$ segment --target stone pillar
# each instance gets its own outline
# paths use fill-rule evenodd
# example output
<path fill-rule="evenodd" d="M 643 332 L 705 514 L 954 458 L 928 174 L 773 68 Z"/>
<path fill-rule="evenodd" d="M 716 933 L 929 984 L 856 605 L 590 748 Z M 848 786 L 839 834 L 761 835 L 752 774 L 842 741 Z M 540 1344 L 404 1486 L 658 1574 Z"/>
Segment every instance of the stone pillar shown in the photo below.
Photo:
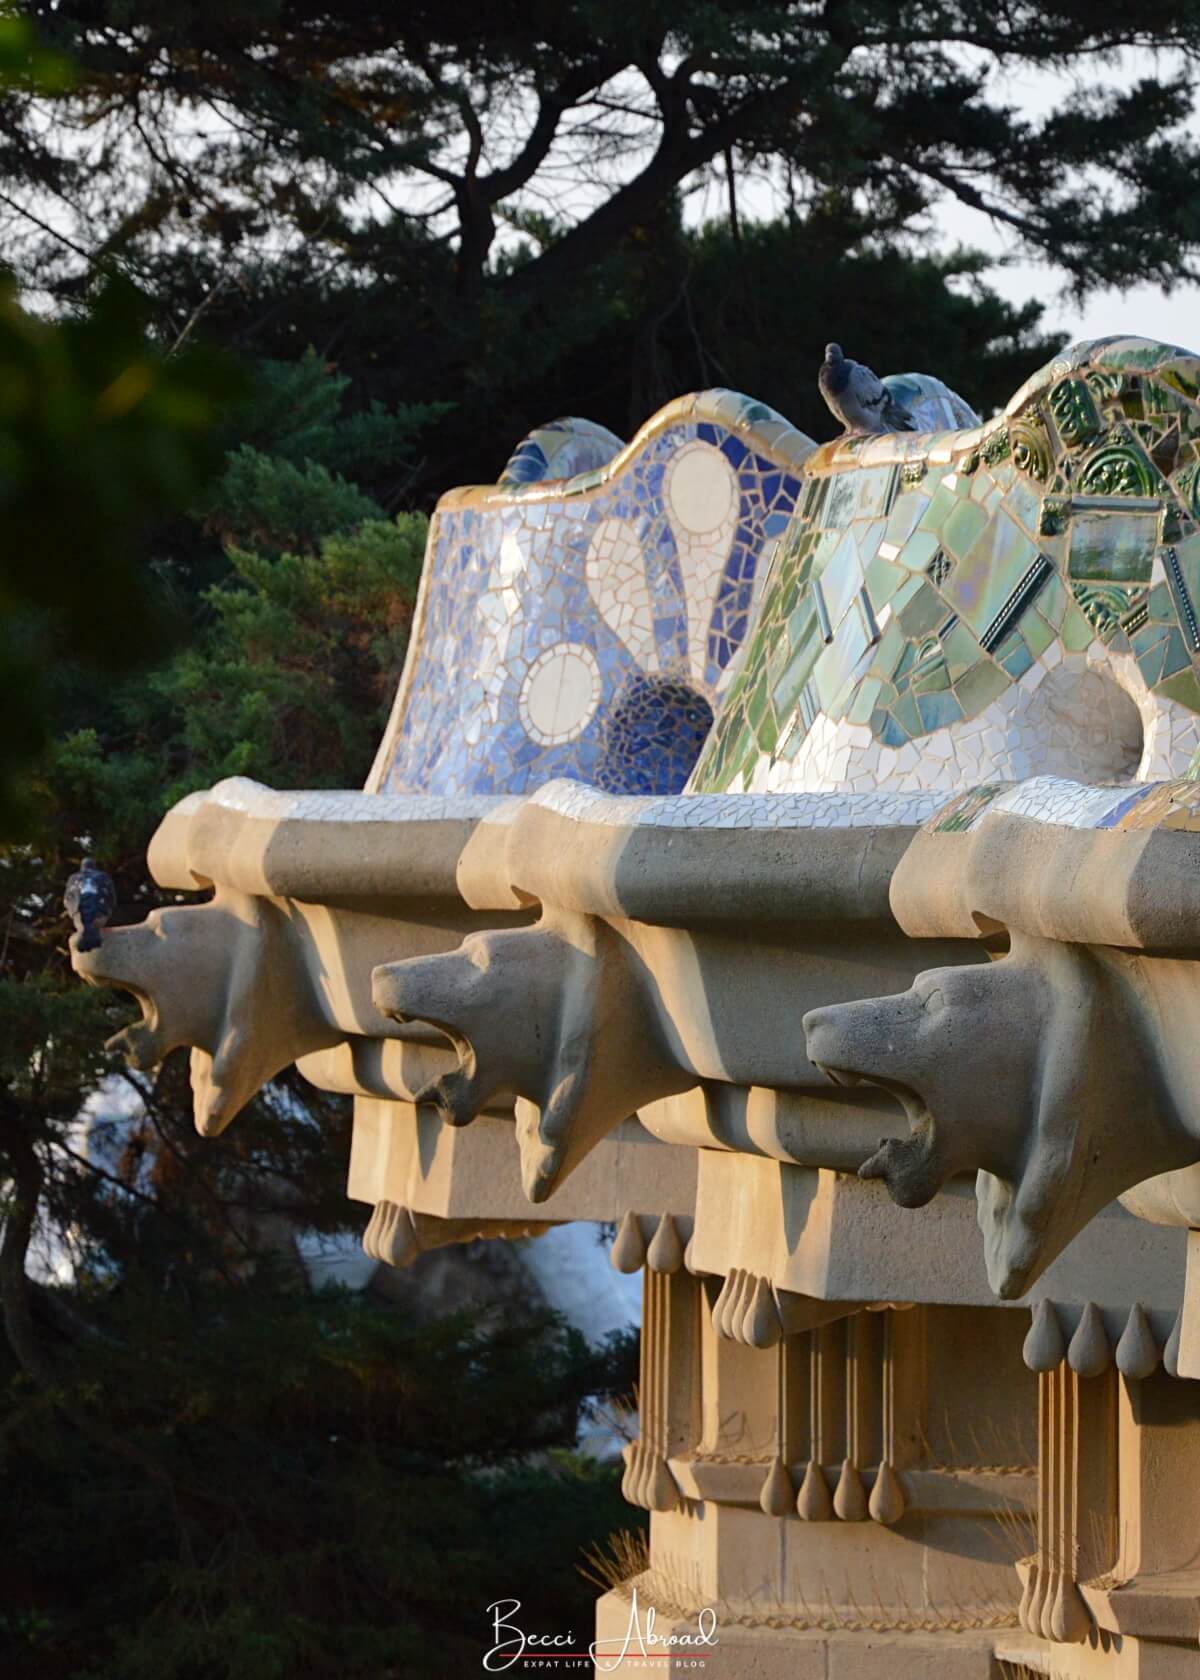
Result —
<path fill-rule="evenodd" d="M 698 1434 L 700 1282 L 681 1268 L 669 1273 L 657 1271 L 647 1265 L 643 1272 L 643 1318 L 640 1349 L 639 1438 L 625 1449 L 626 1470 L 621 1489 L 628 1502 L 653 1511 L 674 1511 L 679 1507 L 680 1495 L 668 1461 L 691 1446 Z"/>

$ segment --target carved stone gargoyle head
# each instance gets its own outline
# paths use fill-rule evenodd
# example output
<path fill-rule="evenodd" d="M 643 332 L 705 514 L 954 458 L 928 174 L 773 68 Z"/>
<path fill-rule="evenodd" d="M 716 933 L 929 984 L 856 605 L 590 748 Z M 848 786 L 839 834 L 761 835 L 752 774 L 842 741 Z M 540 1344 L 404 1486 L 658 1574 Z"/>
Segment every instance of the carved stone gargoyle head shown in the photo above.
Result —
<path fill-rule="evenodd" d="M 535 1203 L 542 1202 L 603 1138 L 644 1102 L 685 1089 L 696 1081 L 674 1067 L 664 1053 L 641 995 L 640 961 L 606 923 L 592 916 L 554 909 L 532 927 L 474 932 L 453 952 L 380 965 L 372 976 L 373 1001 L 380 1012 L 399 1022 L 424 1021 L 446 1034 L 459 1064 L 415 1093 L 415 1101 L 432 1105 L 449 1126 L 469 1124 L 497 1096 L 513 1096 L 525 1194 Z"/>
<path fill-rule="evenodd" d="M 804 1017 L 809 1057 L 839 1083 L 874 1082 L 890 1092 L 908 1116 L 909 1135 L 885 1140 L 860 1168 L 860 1176 L 883 1179 L 894 1200 L 904 1207 L 921 1207 L 953 1175 L 976 1170 L 978 1208 L 991 1287 L 1005 1300 L 1019 1297 L 1090 1219 L 1122 1191 L 1149 1175 L 1182 1164 L 1195 1153 L 1177 1120 L 1139 992 L 1135 956 L 1014 933 L 1009 953 L 991 963 L 927 970 L 902 994 L 814 1009 Z"/>
<path fill-rule="evenodd" d="M 90 985 L 119 987 L 131 993 L 140 1005 L 143 1017 L 109 1039 L 107 1048 L 122 1051 L 134 1069 L 151 1069 L 176 1047 L 189 1046 L 194 1122 L 201 1135 L 217 1136 L 262 1087 L 300 1055 L 338 1043 L 342 1035 L 325 1020 L 310 977 L 291 940 L 286 915 L 272 902 L 220 887 L 212 903 L 154 909 L 140 925 L 107 930 L 99 947 L 85 953 L 72 944 L 73 969 Z"/>

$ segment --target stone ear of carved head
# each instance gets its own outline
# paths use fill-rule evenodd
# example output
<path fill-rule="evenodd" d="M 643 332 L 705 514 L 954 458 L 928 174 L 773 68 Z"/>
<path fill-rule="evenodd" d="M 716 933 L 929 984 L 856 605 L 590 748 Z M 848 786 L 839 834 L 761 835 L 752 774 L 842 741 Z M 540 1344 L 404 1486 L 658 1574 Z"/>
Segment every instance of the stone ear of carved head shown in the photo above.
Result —
<path fill-rule="evenodd" d="M 1119 1194 L 1158 1168 L 1151 1163 L 1164 1147 L 1170 1160 L 1179 1159 L 1165 1117 L 1170 1110 L 1128 972 L 1138 960 L 1113 951 L 1100 955 L 1086 947 L 1038 940 L 1039 958 L 1050 981 L 1051 1010 L 1044 1026 L 1034 1105 L 1026 1120 L 1026 1144 L 1017 1170 L 1008 1178 L 981 1169 L 977 1178 L 978 1215 L 991 1287 L 1004 1300 L 1022 1296 L 1086 1224 Z"/>

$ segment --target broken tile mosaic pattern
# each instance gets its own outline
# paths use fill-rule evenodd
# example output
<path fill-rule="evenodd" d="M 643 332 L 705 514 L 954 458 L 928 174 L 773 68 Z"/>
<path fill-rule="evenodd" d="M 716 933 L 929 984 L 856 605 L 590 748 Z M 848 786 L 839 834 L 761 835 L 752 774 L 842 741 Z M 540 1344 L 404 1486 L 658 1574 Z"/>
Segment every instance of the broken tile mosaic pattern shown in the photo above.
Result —
<path fill-rule="evenodd" d="M 410 658 L 370 787 L 386 793 L 520 793 L 562 775 L 620 791 L 675 794 L 684 785 L 749 624 L 763 552 L 793 521 L 803 463 L 816 445 L 764 405 L 729 391 L 704 391 L 661 409 L 624 450 L 603 428 L 569 419 L 541 429 L 518 446 L 500 486 L 454 492 L 442 500 L 432 522 Z M 594 463 L 569 479 L 545 477 L 582 460 Z"/>
<path fill-rule="evenodd" d="M 602 425 L 577 417 L 565 417 L 535 429 L 516 448 L 499 477 L 498 484 L 500 488 L 516 488 L 524 485 L 567 478 L 602 467 L 623 449 L 623 440 Z"/>
<path fill-rule="evenodd" d="M 806 464 L 804 497 L 786 536 L 777 546 L 749 646 L 691 781 L 694 790 L 839 790 L 954 788 L 1060 772 L 1085 782 L 1184 775 L 1200 742 L 1200 361 L 1179 349 L 1139 339 L 1111 339 L 1076 346 L 1031 378 L 995 422 L 940 434 L 845 438 L 816 451 Z"/>
<path fill-rule="evenodd" d="M 1129 785 L 1089 786 L 1055 777 L 1041 776 L 1016 785 L 990 784 L 967 790 L 926 819 L 923 826 L 933 833 L 970 832 L 990 813 L 1003 814 L 1053 826 L 1085 830 L 1142 831 L 1160 829 L 1200 832 L 1200 783 L 1185 779 Z"/>
<path fill-rule="evenodd" d="M 559 775 L 622 792 L 671 793 L 682 789 L 749 628 L 763 557 L 794 519 L 803 464 L 816 446 L 769 408 L 732 392 L 714 391 L 683 398 L 660 411 L 627 447 L 588 422 L 564 421 L 542 429 L 518 447 L 499 486 L 453 492 L 442 500 L 432 522 L 410 656 L 368 789 L 385 793 L 481 794 L 528 791 Z M 582 460 L 595 463 L 571 478 L 546 478 Z"/>
<path fill-rule="evenodd" d="M 537 791 L 530 802 L 575 821 L 609 827 L 742 830 L 819 829 L 870 827 L 914 827 L 924 824 L 943 802 L 937 794 L 898 794 L 884 790 L 858 796 L 799 793 L 764 795 L 688 794 L 665 798 L 607 797 L 586 785 L 558 780 Z"/>
<path fill-rule="evenodd" d="M 371 785 L 375 789 L 450 792 L 528 789 L 555 775 L 574 775 L 612 791 L 670 792 L 685 785 L 752 619 L 757 584 L 770 547 L 794 515 L 802 464 L 815 446 L 770 409 L 734 393 L 715 391 L 681 399 L 656 415 L 627 450 L 608 429 L 577 418 L 552 422 L 523 439 L 492 489 L 457 492 L 442 501 L 431 532 L 424 586 L 408 669 Z M 949 387 L 927 375 L 903 374 L 886 381 L 926 429 L 973 423 L 977 417 Z"/>

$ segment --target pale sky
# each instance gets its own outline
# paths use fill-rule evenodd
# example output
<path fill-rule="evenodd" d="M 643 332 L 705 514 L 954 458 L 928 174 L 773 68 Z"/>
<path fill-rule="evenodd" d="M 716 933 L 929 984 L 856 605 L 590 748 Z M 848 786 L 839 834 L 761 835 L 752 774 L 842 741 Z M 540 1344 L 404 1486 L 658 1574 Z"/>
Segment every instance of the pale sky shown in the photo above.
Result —
<path fill-rule="evenodd" d="M 1123 293 L 1110 288 L 1092 293 L 1081 305 L 1067 296 L 1064 273 L 1018 256 L 1009 266 L 994 268 L 983 277 L 994 290 L 1017 304 L 1036 298 L 1045 304 L 1044 326 L 1048 332 L 1061 331 L 1063 342 L 1119 335 L 1149 336 L 1200 353 L 1200 285 L 1181 286 L 1168 294 L 1155 285 L 1137 286 Z M 1015 249 L 1009 231 L 956 201 L 945 201 L 934 208 L 932 248 L 946 250 L 962 245 L 1009 257 Z M 1043 73 L 1024 67 L 1013 73 L 991 70 L 991 96 L 1029 115 L 1041 115 L 1060 105 L 1066 92 L 1088 83 L 1085 77 Z M 1178 63 L 1176 56 L 1139 50 L 1121 53 L 1116 63 L 1096 63 L 1100 82 L 1125 86 L 1140 77 L 1168 71 Z M 739 198 L 748 216 L 766 219 L 779 213 L 780 203 L 766 182 L 746 180 L 739 185 Z M 725 214 L 724 185 L 712 179 L 688 203 L 689 221 Z M 1193 130 L 1200 130 L 1200 118 L 1193 117 Z"/>
<path fill-rule="evenodd" d="M 1064 296 L 1064 277 L 1052 268 L 1017 259 L 1011 267 L 992 270 L 987 280 L 1000 294 L 1018 303 L 1035 297 L 1046 303 L 1045 323 L 1049 329 L 1061 328 L 1065 340 L 1136 334 L 1200 351 L 1200 286 L 1179 287 L 1169 294 L 1150 284 L 1121 293 L 1110 288 L 1090 295 L 1081 305 Z M 1045 114 L 1061 102 L 1065 90 L 1088 84 L 1084 78 L 1053 75 L 1024 68 L 1013 74 L 992 74 L 995 96 L 1031 115 Z M 939 206 L 937 221 L 949 245 L 959 242 L 1001 255 L 1009 250 L 1004 233 L 976 212 L 956 203 Z M 1098 65 L 1101 82 L 1126 86 L 1140 77 L 1166 73 L 1178 66 L 1177 56 L 1132 50 L 1120 55 L 1118 64 Z"/>
<path fill-rule="evenodd" d="M 1181 286 L 1168 295 L 1154 285 L 1137 286 L 1123 293 L 1109 288 L 1092 293 L 1080 304 L 1065 296 L 1062 272 L 1018 259 L 1010 266 L 992 269 L 984 278 L 999 294 L 1018 303 L 1034 298 L 1046 303 L 1045 323 L 1050 332 L 1060 328 L 1064 342 L 1126 334 L 1158 339 L 1200 353 L 1200 286 Z M 937 219 L 948 247 L 960 242 L 1003 255 L 1006 244 L 985 218 L 961 206 L 940 206 Z"/>

